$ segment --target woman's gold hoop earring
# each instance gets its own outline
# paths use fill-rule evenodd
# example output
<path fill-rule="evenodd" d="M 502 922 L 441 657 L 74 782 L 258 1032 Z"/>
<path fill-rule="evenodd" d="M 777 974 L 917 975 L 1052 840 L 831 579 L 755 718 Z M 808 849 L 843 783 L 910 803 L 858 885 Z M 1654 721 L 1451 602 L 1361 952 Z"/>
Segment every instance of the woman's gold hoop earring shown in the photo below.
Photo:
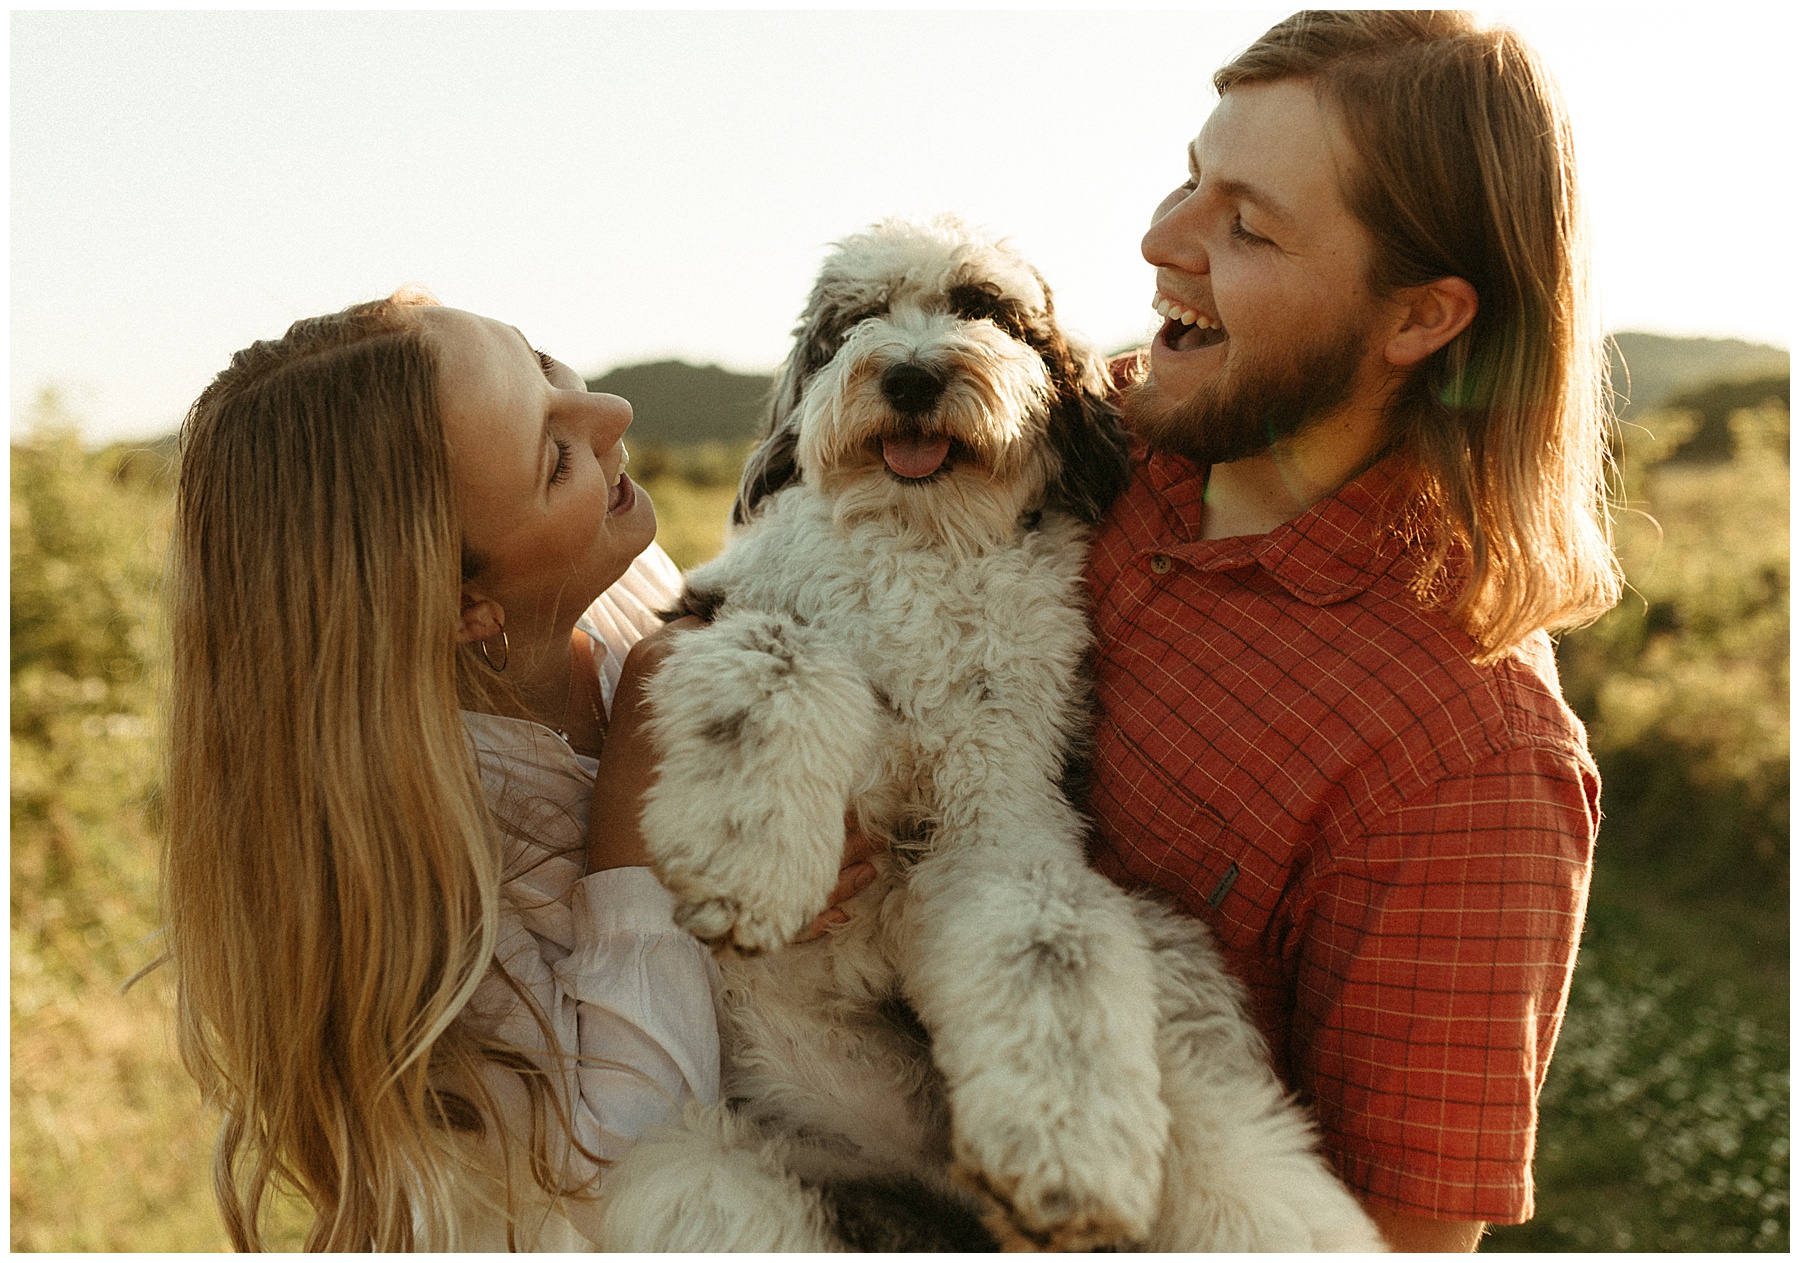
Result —
<path fill-rule="evenodd" d="M 484 660 L 491 669 L 497 673 L 504 672 L 508 663 L 510 655 L 510 648 L 504 627 L 500 631 L 502 646 L 500 661 L 497 666 L 490 655 L 486 639 L 480 640 L 479 644 Z"/>

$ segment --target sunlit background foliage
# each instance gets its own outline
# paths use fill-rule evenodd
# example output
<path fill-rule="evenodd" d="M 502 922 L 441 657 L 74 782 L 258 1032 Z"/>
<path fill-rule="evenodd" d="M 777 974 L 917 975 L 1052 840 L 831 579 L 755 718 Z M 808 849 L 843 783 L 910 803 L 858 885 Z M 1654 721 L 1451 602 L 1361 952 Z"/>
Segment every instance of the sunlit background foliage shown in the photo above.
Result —
<path fill-rule="evenodd" d="M 1686 365 L 1621 427 L 1622 514 L 1617 537 L 1632 590 L 1616 611 L 1558 646 L 1566 695 L 1586 721 L 1604 779 L 1605 818 L 1586 933 L 1565 1026 L 1542 1098 L 1535 1221 L 1490 1233 L 1486 1250 L 1785 1250 L 1788 1245 L 1788 386 L 1784 353 L 1753 361 L 1704 359 L 1728 380 L 1697 383 Z M 28 437 L 12 445 L 11 1245 L 20 1250 L 200 1250 L 226 1244 L 211 1203 L 208 1157 L 214 1124 L 172 1052 L 168 979 L 156 971 L 126 993 L 120 984 L 156 957 L 161 583 L 173 474 L 173 442 L 86 449 L 56 396 L 43 397 Z M 642 419 L 631 467 L 656 502 L 663 545 L 685 566 L 717 550 L 760 384 L 713 382 L 724 426 L 688 433 L 654 424 L 655 374 L 628 384 Z M 1671 342 L 1668 356 L 1627 349 L 1640 381 L 1695 349 Z M 291 1204 L 278 1211 L 274 1241 L 297 1246 L 303 1212 Z"/>

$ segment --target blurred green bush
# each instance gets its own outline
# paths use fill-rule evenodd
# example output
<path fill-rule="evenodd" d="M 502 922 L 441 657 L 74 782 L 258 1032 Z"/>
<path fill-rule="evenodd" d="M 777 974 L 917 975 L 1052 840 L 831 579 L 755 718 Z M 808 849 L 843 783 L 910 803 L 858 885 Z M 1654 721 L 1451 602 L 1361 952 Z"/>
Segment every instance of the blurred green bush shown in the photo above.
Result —
<path fill-rule="evenodd" d="M 156 664 L 160 662 L 153 610 L 162 566 L 171 484 L 166 463 L 118 450 L 88 454 L 53 396 L 39 401 L 39 425 L 27 443 L 13 445 L 11 473 L 12 901 L 15 965 L 20 948 L 58 984 L 116 982 L 145 961 L 142 945 L 155 930 Z M 120 845 L 122 832 L 141 845 Z"/>
<path fill-rule="evenodd" d="M 40 398 L 30 439 L 12 446 L 11 479 L 11 1033 L 12 1247 L 23 1250 L 219 1249 L 226 1244 L 210 1199 L 209 1132 L 197 1090 L 172 1053 L 167 979 L 156 978 L 124 995 L 119 986 L 157 955 L 157 674 L 162 662 L 155 611 L 164 553 L 171 486 L 167 454 L 150 447 L 85 451 L 56 397 Z"/>
<path fill-rule="evenodd" d="M 1564 636 L 1559 652 L 1565 696 L 1588 721 L 1590 738 L 1603 770 L 1608 852 L 1636 866 L 1657 866 L 1685 894 L 1731 890 L 1754 898 L 1787 883 L 1789 769 L 1788 698 L 1788 411 L 1784 404 L 1768 401 L 1729 414 L 1730 452 L 1719 459 L 1667 460 L 1689 442 L 1702 423 L 1699 413 L 1674 409 L 1627 428 L 1621 464 L 1626 509 L 1618 524 L 1617 546 L 1631 588 L 1620 605 L 1590 628 Z"/>

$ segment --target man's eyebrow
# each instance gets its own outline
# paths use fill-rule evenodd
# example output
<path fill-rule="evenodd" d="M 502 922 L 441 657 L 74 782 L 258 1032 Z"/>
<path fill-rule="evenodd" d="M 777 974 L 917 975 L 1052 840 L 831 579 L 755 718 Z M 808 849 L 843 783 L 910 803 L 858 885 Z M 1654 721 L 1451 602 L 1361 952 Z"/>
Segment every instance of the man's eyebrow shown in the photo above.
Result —
<path fill-rule="evenodd" d="M 1222 179 L 1213 184 L 1213 191 L 1222 196 L 1250 203 L 1271 216 L 1285 222 L 1292 223 L 1292 213 L 1276 199 L 1254 185 L 1244 181 L 1232 179 Z M 1187 154 L 1190 173 L 1198 184 L 1201 173 L 1201 167 L 1197 152 L 1198 136 L 1188 145 Z"/>
<path fill-rule="evenodd" d="M 1275 219 L 1288 223 L 1292 223 L 1293 215 L 1284 205 L 1256 186 L 1240 180 L 1226 179 L 1218 181 L 1213 187 L 1215 192 L 1222 196 L 1251 204 Z"/>

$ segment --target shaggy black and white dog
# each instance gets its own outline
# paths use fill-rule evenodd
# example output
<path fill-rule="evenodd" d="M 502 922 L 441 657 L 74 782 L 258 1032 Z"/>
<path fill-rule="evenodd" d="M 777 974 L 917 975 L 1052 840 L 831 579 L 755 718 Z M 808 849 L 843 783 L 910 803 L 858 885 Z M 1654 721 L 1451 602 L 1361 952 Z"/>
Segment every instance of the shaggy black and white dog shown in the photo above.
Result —
<path fill-rule="evenodd" d="M 768 435 L 747 468 L 727 551 L 691 575 L 684 601 L 713 624 L 679 639 L 648 695 L 664 759 L 643 823 L 658 874 L 676 897 L 680 924 L 723 950 L 726 1106 L 690 1110 L 686 1127 L 646 1137 L 605 1179 L 604 1247 L 641 1250 L 1057 1248 L 1379 1250 L 1379 1236 L 1316 1154 L 1305 1118 L 1286 1098 L 1202 927 L 1118 890 L 1083 864 L 1084 821 L 1067 789 L 1089 722 L 1082 575 L 1086 534 L 1127 480 L 1126 447 L 1099 361 L 1059 331 L 1043 280 L 1013 252 L 942 219 L 923 226 L 890 222 L 845 241 L 824 267 L 777 388 Z M 784 947 L 823 907 L 837 877 L 847 812 L 891 846 L 848 923 L 819 944 Z"/>

